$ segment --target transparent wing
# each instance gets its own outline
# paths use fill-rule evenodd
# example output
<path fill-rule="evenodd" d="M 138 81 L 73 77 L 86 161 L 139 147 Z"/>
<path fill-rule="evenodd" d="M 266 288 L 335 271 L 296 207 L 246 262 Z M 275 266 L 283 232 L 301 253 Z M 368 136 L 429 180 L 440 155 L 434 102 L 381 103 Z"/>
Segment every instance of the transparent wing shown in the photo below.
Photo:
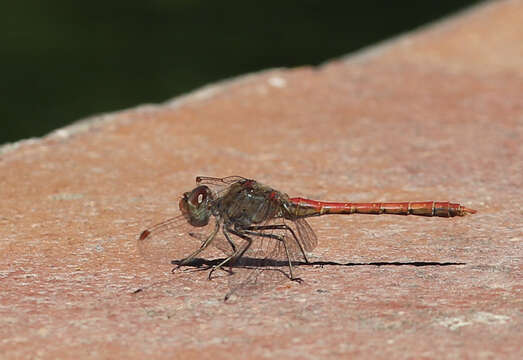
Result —
<path fill-rule="evenodd" d="M 232 274 L 229 278 L 229 286 L 230 290 L 227 296 L 235 295 L 248 296 L 259 294 L 290 280 L 291 276 L 289 265 L 289 258 L 292 264 L 292 274 L 294 278 L 298 277 L 299 269 L 297 265 L 304 260 L 302 251 L 295 236 L 298 232 L 293 222 L 287 222 L 281 218 L 274 218 L 259 226 L 254 226 L 242 233 L 253 241 L 241 257 L 231 267 Z M 242 249 L 248 246 L 248 241 L 241 239 Z M 237 235 L 234 239 L 240 239 Z"/>
<path fill-rule="evenodd" d="M 246 178 L 239 176 L 230 176 L 222 178 L 213 177 L 201 176 L 197 176 L 196 179 L 196 183 L 199 184 L 225 184 L 226 186 L 239 181 L 243 180 L 247 180 Z"/>
<path fill-rule="evenodd" d="M 238 176 L 232 176 L 221 178 L 202 176 L 196 176 L 196 185 L 206 185 L 218 196 L 228 189 L 231 185 L 240 181 L 244 181 L 248 179 Z"/>
<path fill-rule="evenodd" d="M 303 246 L 304 250 L 309 252 L 313 250 L 317 245 L 318 241 L 315 233 L 307 221 L 303 218 L 298 218 L 294 223 L 296 227 L 298 240 L 300 241 Z"/>
<path fill-rule="evenodd" d="M 183 215 L 179 215 L 157 224 L 143 231 L 138 239 L 138 249 L 143 258 L 152 263 L 167 265 L 172 263 L 173 260 L 182 260 L 199 248 L 204 241 L 214 234 L 215 235 L 211 243 L 227 255 L 232 253 L 232 249 L 227 242 L 219 232 L 215 233 L 215 228 L 219 225 L 213 216 L 209 224 L 203 227 L 195 227 L 188 223 Z"/>

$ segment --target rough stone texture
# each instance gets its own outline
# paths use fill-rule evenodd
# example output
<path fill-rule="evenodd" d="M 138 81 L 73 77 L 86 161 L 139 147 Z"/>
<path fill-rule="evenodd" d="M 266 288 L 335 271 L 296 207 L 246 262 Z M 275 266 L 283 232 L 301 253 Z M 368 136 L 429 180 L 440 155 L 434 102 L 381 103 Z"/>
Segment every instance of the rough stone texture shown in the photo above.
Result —
<path fill-rule="evenodd" d="M 522 287 L 523 108 L 523 1 L 493 2 L 366 52 L 315 68 L 273 70 L 222 83 L 159 106 L 147 106 L 93 119 L 59 130 L 45 138 L 4 147 L 0 160 L 0 353 L 2 358 L 242 358 L 318 358 L 336 357 L 373 358 L 502 358 L 523 359 Z M 195 175 L 225 176 L 234 174 L 255 178 L 291 195 L 330 200 L 453 200 L 478 210 L 476 215 L 454 219 L 392 216 L 330 216 L 310 220 L 321 241 L 310 257 L 329 266 L 299 266 L 304 284 L 286 283 L 252 297 L 238 297 L 223 303 L 228 281 L 222 277 L 209 282 L 205 271 L 170 272 L 170 265 L 152 266 L 141 260 L 134 242 L 142 229 L 176 213 L 179 194 L 192 188 Z"/>

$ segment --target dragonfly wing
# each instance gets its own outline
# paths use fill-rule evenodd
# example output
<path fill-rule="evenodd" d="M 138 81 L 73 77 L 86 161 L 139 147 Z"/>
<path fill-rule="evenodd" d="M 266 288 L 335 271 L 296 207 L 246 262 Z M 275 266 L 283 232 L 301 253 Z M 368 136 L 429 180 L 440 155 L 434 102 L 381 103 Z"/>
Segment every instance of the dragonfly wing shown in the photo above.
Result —
<path fill-rule="evenodd" d="M 318 242 L 317 237 L 314 231 L 309 224 L 304 218 L 300 218 L 294 221 L 297 231 L 298 240 L 302 245 L 305 251 L 311 252 L 316 246 Z"/>
<path fill-rule="evenodd" d="M 222 178 L 213 177 L 201 176 L 197 176 L 196 179 L 196 183 L 199 184 L 203 184 L 205 185 L 210 184 L 214 184 L 218 185 L 221 184 L 230 185 L 239 181 L 245 180 L 247 179 L 240 176 L 230 176 Z"/>
<path fill-rule="evenodd" d="M 140 255 L 149 262 L 164 265 L 171 264 L 173 260 L 182 260 L 200 247 L 202 243 L 214 233 L 217 225 L 214 216 L 207 226 L 199 227 L 195 227 L 188 223 L 183 215 L 179 215 L 157 224 L 143 231 L 138 239 L 137 245 Z M 226 254 L 230 254 L 232 250 L 223 237 L 217 234 L 211 243 Z"/>
<path fill-rule="evenodd" d="M 234 294 L 244 296 L 249 296 L 259 294 L 271 289 L 290 279 L 289 258 L 294 264 L 303 259 L 301 252 L 293 236 L 282 218 L 272 219 L 257 227 L 251 227 L 251 230 L 246 230 L 242 234 L 249 237 L 252 241 L 250 245 L 241 258 L 232 264 L 233 275 L 229 279 L 229 285 L 230 291 L 228 296 Z M 241 239 L 241 243 L 242 249 L 248 245 L 248 241 Z M 293 265 L 293 277 L 297 276 L 297 267 Z M 238 236 L 234 236 L 235 240 L 241 238 Z"/>
<path fill-rule="evenodd" d="M 205 185 L 209 187 L 218 197 L 227 190 L 231 185 L 240 181 L 247 180 L 240 176 L 232 176 L 221 178 L 210 177 L 202 176 L 197 176 L 196 181 L 197 185 Z"/>

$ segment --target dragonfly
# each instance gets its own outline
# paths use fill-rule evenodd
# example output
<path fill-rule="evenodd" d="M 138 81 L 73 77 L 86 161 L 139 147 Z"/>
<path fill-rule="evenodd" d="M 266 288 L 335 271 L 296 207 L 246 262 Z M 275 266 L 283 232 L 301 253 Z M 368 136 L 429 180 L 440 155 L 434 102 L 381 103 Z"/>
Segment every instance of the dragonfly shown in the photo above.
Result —
<path fill-rule="evenodd" d="M 177 264 L 173 271 L 194 262 L 200 254 L 212 244 L 227 256 L 211 267 L 208 276 L 209 280 L 217 270 L 223 270 L 233 275 L 236 269 L 245 268 L 251 271 L 241 280 L 235 282 L 225 299 L 241 287 L 258 283 L 263 272 L 269 269 L 276 273 L 296 282 L 302 282 L 301 278 L 295 275 L 295 263 L 302 261 L 310 264 L 307 254 L 317 246 L 318 240 L 306 218 L 332 214 L 372 214 L 411 215 L 447 218 L 477 213 L 476 211 L 460 204 L 447 201 L 364 202 L 336 202 L 320 201 L 297 197 L 291 198 L 285 193 L 257 181 L 239 176 L 231 176 L 222 178 L 198 176 L 194 190 L 184 193 L 179 202 L 180 215 L 173 217 L 144 230 L 138 238 L 138 249 L 145 258 L 154 262 Z"/>

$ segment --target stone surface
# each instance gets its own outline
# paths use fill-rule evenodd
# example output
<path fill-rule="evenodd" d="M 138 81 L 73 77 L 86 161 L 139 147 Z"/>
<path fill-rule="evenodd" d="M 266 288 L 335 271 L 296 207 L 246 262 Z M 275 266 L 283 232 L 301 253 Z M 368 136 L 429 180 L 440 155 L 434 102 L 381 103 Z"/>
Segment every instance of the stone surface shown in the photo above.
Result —
<path fill-rule="evenodd" d="M 523 166 L 523 1 L 496 1 L 359 54 L 313 68 L 266 71 L 212 86 L 160 106 L 147 106 L 91 119 L 60 130 L 46 137 L 2 148 L 0 158 L 0 347 L 1 358 L 237 358 L 341 358 L 522 358 L 523 328 L 522 314 Z M 251 297 L 235 297 L 223 303 L 228 281 L 224 276 L 209 282 L 205 271 L 179 271 L 171 275 L 171 265 L 153 266 L 143 261 L 136 249 L 136 238 L 143 228 L 177 213 L 177 200 L 182 192 L 192 189 L 195 175 L 225 176 L 235 174 L 254 178 L 293 196 L 350 201 L 451 200 L 479 210 L 476 215 L 453 219 L 391 216 L 330 216 L 310 220 L 319 237 L 319 244 L 309 257 L 324 266 L 299 266 L 304 284 L 289 282 Z"/>

